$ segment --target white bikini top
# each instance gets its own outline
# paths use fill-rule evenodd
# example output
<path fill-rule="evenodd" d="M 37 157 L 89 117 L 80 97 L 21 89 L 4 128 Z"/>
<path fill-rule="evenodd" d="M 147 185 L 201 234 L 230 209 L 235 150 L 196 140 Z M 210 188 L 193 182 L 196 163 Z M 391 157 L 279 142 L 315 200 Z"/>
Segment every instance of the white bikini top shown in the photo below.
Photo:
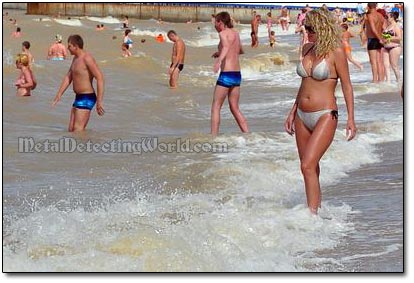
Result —
<path fill-rule="evenodd" d="M 320 81 L 328 79 L 330 79 L 330 71 L 327 63 L 325 57 L 321 62 L 312 69 L 312 73 L 309 75 L 303 65 L 303 60 L 300 61 L 297 66 L 297 74 L 303 78 L 311 77 L 316 80 Z M 304 55 L 306 56 L 313 48 L 313 47 L 309 49 L 309 51 Z M 332 78 L 335 79 L 337 78 Z"/>
<path fill-rule="evenodd" d="M 308 75 L 303 65 L 303 60 L 297 64 L 297 74 L 303 78 L 311 77 L 316 80 L 322 81 L 330 78 L 330 71 L 325 59 L 323 59 L 320 63 L 313 68 L 312 73 L 311 75 Z"/>

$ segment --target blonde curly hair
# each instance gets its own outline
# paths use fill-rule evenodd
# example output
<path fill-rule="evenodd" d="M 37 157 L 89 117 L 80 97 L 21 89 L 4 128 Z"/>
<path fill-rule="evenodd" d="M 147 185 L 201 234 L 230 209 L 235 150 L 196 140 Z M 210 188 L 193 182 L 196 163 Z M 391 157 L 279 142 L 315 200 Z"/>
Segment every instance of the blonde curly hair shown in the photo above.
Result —
<path fill-rule="evenodd" d="M 25 66 L 28 66 L 29 64 L 29 58 L 27 54 L 19 53 L 21 54 L 17 54 L 16 59 L 16 63 L 20 63 Z"/>
<path fill-rule="evenodd" d="M 306 15 L 305 21 L 305 25 L 309 26 L 313 29 L 317 36 L 315 47 L 315 52 L 318 57 L 324 57 L 334 50 L 340 46 L 341 42 L 340 35 L 340 31 L 338 26 L 335 20 L 331 14 L 326 9 L 310 10 Z"/>

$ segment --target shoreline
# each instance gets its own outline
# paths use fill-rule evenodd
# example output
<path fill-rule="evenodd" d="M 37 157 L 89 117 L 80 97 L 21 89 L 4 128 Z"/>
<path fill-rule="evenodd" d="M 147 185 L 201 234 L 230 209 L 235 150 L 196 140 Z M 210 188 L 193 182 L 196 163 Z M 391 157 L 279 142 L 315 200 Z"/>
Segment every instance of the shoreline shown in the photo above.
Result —
<path fill-rule="evenodd" d="M 348 173 L 346 178 L 341 178 L 339 183 L 325 188 L 325 196 L 328 202 L 346 203 L 352 206 L 351 220 L 355 226 L 355 230 L 343 240 L 341 244 L 335 248 L 334 254 L 337 259 L 345 261 L 344 266 L 344 271 L 352 270 L 356 272 L 403 272 L 403 262 L 390 260 L 389 256 L 403 261 L 404 245 L 404 224 L 403 220 L 404 210 L 404 174 L 403 170 L 404 162 L 404 140 L 376 144 L 375 152 L 380 155 L 381 161 L 371 164 L 366 164 Z M 384 225 L 384 219 L 393 220 L 395 224 L 390 227 Z M 379 243 L 392 242 L 393 244 L 384 247 Z M 374 249 L 368 242 L 378 242 Z M 372 256 L 381 253 L 388 256 Z M 396 203 L 401 204 L 397 210 Z M 354 186 L 359 182 L 362 186 Z M 373 203 L 378 205 L 373 208 Z M 368 228 L 366 223 L 371 223 Z M 371 260 L 363 260 L 368 257 Z"/>

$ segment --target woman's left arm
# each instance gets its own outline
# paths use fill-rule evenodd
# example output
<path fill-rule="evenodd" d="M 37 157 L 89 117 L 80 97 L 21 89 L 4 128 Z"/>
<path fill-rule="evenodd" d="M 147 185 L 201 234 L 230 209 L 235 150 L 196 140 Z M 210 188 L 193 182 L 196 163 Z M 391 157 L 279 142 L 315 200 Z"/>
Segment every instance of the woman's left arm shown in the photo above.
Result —
<path fill-rule="evenodd" d="M 355 125 L 354 114 L 354 99 L 353 88 L 351 83 L 347 59 L 345 52 L 342 48 L 337 48 L 334 53 L 334 61 L 337 74 L 341 82 L 341 85 L 347 109 L 347 117 L 348 115 L 346 130 L 347 140 L 350 141 L 355 137 L 357 129 Z"/>

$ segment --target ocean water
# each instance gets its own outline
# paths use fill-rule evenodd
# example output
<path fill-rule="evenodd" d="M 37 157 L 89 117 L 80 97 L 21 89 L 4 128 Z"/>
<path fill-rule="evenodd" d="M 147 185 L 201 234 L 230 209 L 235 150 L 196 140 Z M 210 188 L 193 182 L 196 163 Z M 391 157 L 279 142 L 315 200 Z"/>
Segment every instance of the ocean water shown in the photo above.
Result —
<path fill-rule="evenodd" d="M 22 11 L 10 11 L 24 32 L 21 39 L 9 37 L 16 27 L 3 20 L 3 267 L 6 272 L 29 271 L 167 271 L 220 272 L 238 271 L 285 272 L 354 272 L 403 271 L 403 107 L 398 84 L 372 84 L 368 56 L 357 40 L 353 40 L 353 56 L 365 65 L 362 73 L 350 66 L 355 95 L 355 115 L 359 133 L 353 142 L 345 142 L 346 109 L 340 85 L 336 92 L 340 114 L 340 121 L 334 142 L 321 162 L 322 208 L 318 217 L 309 216 L 295 142 L 283 129 L 284 120 L 294 101 L 300 82 L 296 74 L 298 35 L 276 29 L 277 45 L 274 50 L 265 45 L 267 32 L 264 25 L 260 27 L 261 46 L 253 51 L 249 46 L 249 25 L 238 25 L 245 52 L 241 59 L 243 80 L 240 106 L 247 119 L 252 134 L 241 134 L 225 104 L 222 111 L 221 135 L 213 140 L 209 134 L 212 95 L 217 75 L 213 73 L 211 56 L 216 50 L 218 36 L 211 23 L 175 24 L 132 20 L 134 45 L 131 58 L 121 58 L 122 29 L 119 19 L 90 17 L 63 19 L 24 15 Z M 73 134 L 66 131 L 74 94 L 69 88 L 55 109 L 50 106 L 62 79 L 70 66 L 70 61 L 52 62 L 46 60 L 47 49 L 57 32 L 65 37 L 77 33 L 83 36 L 87 49 L 94 55 L 105 76 L 104 118 L 93 113 L 86 133 Z M 23 136 L 37 142 L 66 139 L 80 143 L 102 144 L 119 141 L 139 144 L 134 152 L 57 152 L 23 153 L 18 151 L 19 139 Z M 16 97 L 13 83 L 18 73 L 14 65 L 14 57 L 19 51 L 23 40 L 30 40 L 35 58 L 34 71 L 39 85 L 29 98 Z M 168 71 L 172 46 L 170 42 L 159 44 L 153 38 L 160 33 L 166 34 L 171 29 L 175 29 L 187 44 L 186 62 L 176 91 L 168 89 Z M 177 143 L 203 146 L 224 145 L 217 151 L 189 152 Z M 108 30 L 100 32 L 94 31 L 97 23 L 104 23 Z M 163 146 L 173 145 L 178 148 L 153 147 L 154 141 Z"/>

